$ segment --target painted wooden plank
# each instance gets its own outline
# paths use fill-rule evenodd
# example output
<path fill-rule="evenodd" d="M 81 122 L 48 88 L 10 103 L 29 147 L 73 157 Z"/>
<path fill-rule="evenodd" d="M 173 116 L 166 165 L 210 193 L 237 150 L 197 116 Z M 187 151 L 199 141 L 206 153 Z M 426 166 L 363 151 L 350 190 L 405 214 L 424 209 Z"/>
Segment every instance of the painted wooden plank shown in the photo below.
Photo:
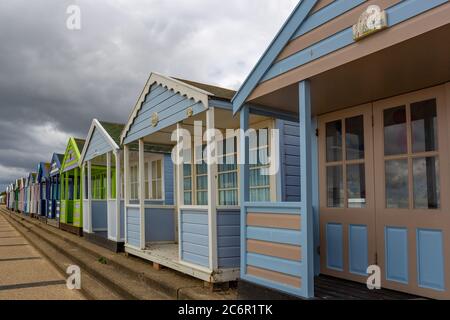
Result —
<path fill-rule="evenodd" d="M 240 231 L 240 226 L 238 225 L 234 225 L 236 226 L 218 226 L 217 229 L 217 235 L 220 236 L 234 236 L 239 235 Z"/>
<path fill-rule="evenodd" d="M 265 241 L 251 240 L 247 240 L 247 249 L 249 253 L 254 253 L 268 256 L 272 256 L 277 258 L 296 261 L 301 261 L 302 257 L 302 251 L 300 246 L 296 246 L 283 244 L 273 243 Z"/>
<path fill-rule="evenodd" d="M 208 226 L 206 223 L 205 225 L 197 224 L 183 223 L 183 230 L 185 233 L 189 233 L 201 235 L 208 236 Z"/>
<path fill-rule="evenodd" d="M 321 10 L 320 10 L 308 17 L 295 33 L 291 40 L 292 40 L 305 34 L 318 27 L 339 16 L 352 9 L 365 2 L 367 0 L 347 0 L 343 1 L 336 1 Z"/>
<path fill-rule="evenodd" d="M 245 102 L 245 101 L 260 81 L 261 79 L 283 49 L 307 17 L 313 8 L 317 4 L 317 0 L 305 0 L 300 2 L 267 49 L 243 84 L 238 92 L 233 99 L 233 112 L 236 113 Z"/>
<path fill-rule="evenodd" d="M 218 263 L 218 267 L 222 269 L 229 268 L 239 268 L 240 264 L 240 260 L 239 255 L 237 257 L 227 258 L 220 258 L 219 256 Z"/>
<path fill-rule="evenodd" d="M 207 219 L 207 215 L 201 214 L 189 214 L 183 213 L 181 218 L 183 223 L 189 223 L 194 224 L 207 225 L 208 221 Z"/>
<path fill-rule="evenodd" d="M 187 262 L 205 267 L 208 267 L 209 263 L 209 261 L 208 257 L 206 257 L 202 256 L 187 252 L 182 252 L 182 260 Z"/>
<path fill-rule="evenodd" d="M 301 277 L 302 274 L 301 269 L 302 263 L 300 262 L 288 261 L 288 260 L 251 253 L 247 253 L 247 261 L 248 265 L 273 271 L 279 272 L 285 274 L 291 275 L 292 276 Z"/>
<path fill-rule="evenodd" d="M 289 71 L 311 62 L 354 43 L 352 26 L 316 43 L 311 46 L 300 51 L 286 58 L 275 63 L 270 67 L 261 80 L 262 83 Z M 447 2 L 449 0 L 432 0 L 428 1 L 416 0 L 406 0 L 396 5 L 391 7 L 386 10 L 388 17 L 388 26 L 392 27 Z"/>
<path fill-rule="evenodd" d="M 247 214 L 247 225 L 250 226 L 263 227 L 268 228 L 281 229 L 296 230 L 301 231 L 301 219 L 300 215 L 281 215 L 283 214 L 253 213 L 251 212 Z"/>
<path fill-rule="evenodd" d="M 272 287 L 273 283 L 282 284 L 292 287 L 301 288 L 301 278 L 291 276 L 277 272 L 251 266 L 247 266 L 247 274 L 257 278 L 265 279 L 270 282 L 264 286 L 268 286 Z M 287 291 L 291 291 L 289 288 Z M 287 290 L 282 290 L 285 291 Z"/>
<path fill-rule="evenodd" d="M 135 133 L 127 136 L 124 142 L 126 144 L 131 143 L 143 137 L 147 136 L 160 130 L 182 121 L 187 118 L 186 110 L 181 110 L 180 112 L 162 121 L 155 127 L 150 126 Z M 202 103 L 198 103 L 192 106 L 193 112 L 193 116 L 197 115 L 205 111 L 205 108 Z"/>
<path fill-rule="evenodd" d="M 186 253 L 187 252 L 199 255 L 206 257 L 208 257 L 209 252 L 208 247 L 195 244 L 191 243 L 184 243 L 183 245 L 183 249 Z"/>
<path fill-rule="evenodd" d="M 183 232 L 182 237 L 182 241 L 185 242 L 200 245 L 204 246 L 208 246 L 208 236 L 194 234 Z"/>
<path fill-rule="evenodd" d="M 219 247 L 218 252 L 218 254 L 219 258 L 239 258 L 240 256 L 240 246 L 236 246 L 238 247 Z"/>
<path fill-rule="evenodd" d="M 219 235 L 218 240 L 218 246 L 221 247 L 233 247 L 240 246 L 240 236 L 231 236 L 233 237 L 228 236 L 220 237 Z"/>
<path fill-rule="evenodd" d="M 277 229 L 264 228 L 254 227 L 247 227 L 247 238 L 250 239 L 265 241 L 288 244 L 297 245 L 301 243 L 301 232 L 297 231 Z"/>

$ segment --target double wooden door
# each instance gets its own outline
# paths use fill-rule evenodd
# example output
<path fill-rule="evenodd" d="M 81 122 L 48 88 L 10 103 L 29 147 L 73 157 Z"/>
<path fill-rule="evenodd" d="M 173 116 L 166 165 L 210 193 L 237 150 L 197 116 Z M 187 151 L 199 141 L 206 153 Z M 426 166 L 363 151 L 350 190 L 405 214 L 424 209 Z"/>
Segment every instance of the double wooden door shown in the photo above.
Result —
<path fill-rule="evenodd" d="M 364 283 L 368 279 L 367 266 L 376 265 L 381 268 L 382 287 L 435 298 L 450 298 L 450 234 L 449 177 L 450 169 L 448 150 L 450 117 L 447 110 L 450 96 L 449 86 L 441 86 L 325 115 L 319 118 L 319 169 L 321 248 L 321 273 Z"/>

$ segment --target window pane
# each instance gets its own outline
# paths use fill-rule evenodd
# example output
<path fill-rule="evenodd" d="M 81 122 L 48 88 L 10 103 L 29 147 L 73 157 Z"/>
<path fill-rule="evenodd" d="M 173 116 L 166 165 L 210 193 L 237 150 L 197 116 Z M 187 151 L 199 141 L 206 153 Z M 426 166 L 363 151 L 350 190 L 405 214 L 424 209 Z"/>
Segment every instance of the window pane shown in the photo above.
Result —
<path fill-rule="evenodd" d="M 192 193 L 190 192 L 185 192 L 184 195 L 184 205 L 192 205 Z"/>
<path fill-rule="evenodd" d="M 365 164 L 359 164 L 357 165 L 347 165 L 347 182 L 348 204 L 348 208 L 366 208 L 366 196 L 365 173 Z"/>
<path fill-rule="evenodd" d="M 328 199 L 327 202 L 329 208 L 344 208 L 344 200 L 343 177 L 343 171 L 342 166 L 333 166 L 327 168 L 327 195 Z"/>
<path fill-rule="evenodd" d="M 385 168 L 385 176 L 386 186 L 385 190 L 386 194 L 386 204 L 387 208 L 409 208 L 409 191 L 408 183 L 409 179 L 408 176 L 408 160 L 392 160 L 390 161 L 386 161 Z"/>
<path fill-rule="evenodd" d="M 200 191 L 198 192 L 197 193 L 197 205 L 207 205 L 208 203 L 208 193 L 204 191 Z"/>
<path fill-rule="evenodd" d="M 269 202 L 270 200 L 270 188 L 266 187 L 268 188 L 262 188 L 250 189 L 250 202 Z"/>
<path fill-rule="evenodd" d="M 364 159 L 365 155 L 364 134 L 364 118 L 362 115 L 357 117 L 346 119 L 346 160 L 355 160 Z"/>
<path fill-rule="evenodd" d="M 407 154 L 407 143 L 406 110 L 405 106 L 384 110 L 384 138 L 385 154 L 386 156 L 403 154 Z"/>
<path fill-rule="evenodd" d="M 342 122 L 340 119 L 339 121 L 331 122 L 326 125 L 326 138 L 327 158 L 327 162 L 333 162 L 342 160 Z"/>
<path fill-rule="evenodd" d="M 440 208 L 440 194 L 439 171 L 439 160 L 435 157 L 430 157 L 426 158 L 413 159 L 414 190 L 414 206 L 418 209 L 436 209 Z"/>
<path fill-rule="evenodd" d="M 413 153 L 436 151 L 438 143 L 437 126 L 437 120 L 436 99 L 415 103 L 411 105 L 411 118 L 413 149 Z"/>

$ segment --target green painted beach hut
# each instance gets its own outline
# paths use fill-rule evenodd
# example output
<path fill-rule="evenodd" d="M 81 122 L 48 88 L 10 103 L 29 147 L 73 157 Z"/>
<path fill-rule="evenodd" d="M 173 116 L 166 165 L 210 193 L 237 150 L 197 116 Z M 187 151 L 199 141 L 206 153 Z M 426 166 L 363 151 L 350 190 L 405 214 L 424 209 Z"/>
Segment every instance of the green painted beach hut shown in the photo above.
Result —
<path fill-rule="evenodd" d="M 85 142 L 84 140 L 71 137 L 68 142 L 61 167 L 61 197 L 60 220 L 60 229 L 82 236 L 82 207 L 81 192 L 82 188 L 81 169 L 78 164 L 80 157 L 80 150 L 83 149 Z"/>

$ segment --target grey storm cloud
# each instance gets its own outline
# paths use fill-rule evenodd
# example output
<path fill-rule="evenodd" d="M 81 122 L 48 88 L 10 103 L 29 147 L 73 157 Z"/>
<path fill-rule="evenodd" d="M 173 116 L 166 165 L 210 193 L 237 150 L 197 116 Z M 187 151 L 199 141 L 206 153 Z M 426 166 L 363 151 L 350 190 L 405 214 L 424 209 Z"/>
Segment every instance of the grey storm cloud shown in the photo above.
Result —
<path fill-rule="evenodd" d="M 68 136 L 85 137 L 92 119 L 97 118 L 108 121 L 125 122 L 151 71 L 237 89 L 263 52 L 299 0 L 126 0 L 1 0 L 0 8 L 0 190 L 4 190 L 5 184 L 36 169 L 38 161 L 49 161 L 53 152 L 63 153 Z M 69 31 L 66 26 L 68 5 L 78 5 L 81 10 L 81 31 Z"/>

